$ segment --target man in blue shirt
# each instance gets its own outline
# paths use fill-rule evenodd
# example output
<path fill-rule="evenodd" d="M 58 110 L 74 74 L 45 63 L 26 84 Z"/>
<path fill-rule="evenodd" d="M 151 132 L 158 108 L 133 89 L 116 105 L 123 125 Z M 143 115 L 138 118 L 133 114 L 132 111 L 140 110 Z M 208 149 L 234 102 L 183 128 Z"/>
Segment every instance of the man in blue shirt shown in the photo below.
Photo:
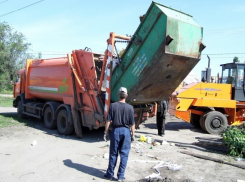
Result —
<path fill-rule="evenodd" d="M 105 131 L 104 138 L 106 142 L 108 135 L 108 130 L 111 123 L 112 128 L 110 144 L 110 150 L 109 165 L 106 173 L 104 177 L 111 180 L 113 178 L 114 174 L 114 169 L 116 165 L 117 161 L 118 153 L 120 154 L 120 158 L 121 158 L 120 164 L 117 175 L 118 179 L 118 181 L 121 181 L 126 178 L 124 178 L 125 171 L 127 163 L 129 153 L 131 146 L 131 141 L 134 141 L 135 130 L 134 111 L 132 106 L 126 103 L 125 102 L 127 95 L 127 90 L 125 87 L 121 87 L 118 92 L 119 102 L 113 103 L 110 106 L 110 107 L 105 128 Z M 130 133 L 130 128 L 131 130 L 132 133 Z"/>

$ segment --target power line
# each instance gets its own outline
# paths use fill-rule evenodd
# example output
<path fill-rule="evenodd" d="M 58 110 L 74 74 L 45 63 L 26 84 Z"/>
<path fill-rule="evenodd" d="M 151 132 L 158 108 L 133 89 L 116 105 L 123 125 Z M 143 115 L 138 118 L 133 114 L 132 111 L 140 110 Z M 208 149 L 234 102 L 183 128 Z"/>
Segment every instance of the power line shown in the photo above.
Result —
<path fill-rule="evenodd" d="M 245 53 L 218 53 L 216 54 L 201 54 L 204 55 L 224 55 L 237 54 L 245 54 Z"/>
<path fill-rule="evenodd" d="M 18 11 L 26 8 L 41 2 L 45 0 L 41 0 L 39 1 L 38 1 L 34 3 L 27 6 L 21 8 L 8 13 L 0 15 L 0 17 L 6 16 L 7 15 Z"/>
<path fill-rule="evenodd" d="M 1 4 L 9 0 L 4 0 L 6 1 L 0 2 L 0 4 Z"/>

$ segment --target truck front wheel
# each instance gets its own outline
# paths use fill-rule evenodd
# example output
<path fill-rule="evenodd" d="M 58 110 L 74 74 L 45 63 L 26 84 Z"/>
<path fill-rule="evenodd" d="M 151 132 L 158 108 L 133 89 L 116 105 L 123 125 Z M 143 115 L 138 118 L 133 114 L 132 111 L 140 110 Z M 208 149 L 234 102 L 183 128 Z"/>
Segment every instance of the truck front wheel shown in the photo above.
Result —
<path fill-rule="evenodd" d="M 57 123 L 53 118 L 53 114 L 54 114 L 50 106 L 49 106 L 45 109 L 44 116 L 44 120 L 45 126 L 49 129 L 55 129 L 57 127 Z"/>
<path fill-rule="evenodd" d="M 217 135 L 221 133 L 224 129 L 226 129 L 228 125 L 228 121 L 226 117 L 223 113 L 216 111 L 211 111 L 206 114 L 206 117 L 204 117 L 205 121 L 204 120 L 203 125 L 205 129 L 208 133 Z"/>
<path fill-rule="evenodd" d="M 74 129 L 74 125 L 73 124 L 72 126 L 68 120 L 68 114 L 66 109 L 61 110 L 58 114 L 57 120 L 57 124 L 58 132 L 63 135 L 71 135 L 73 133 Z"/>
<path fill-rule="evenodd" d="M 27 117 L 25 116 L 27 115 L 23 114 L 24 109 L 22 103 L 21 99 L 18 103 L 17 107 L 17 111 L 18 117 L 23 119 Z"/>

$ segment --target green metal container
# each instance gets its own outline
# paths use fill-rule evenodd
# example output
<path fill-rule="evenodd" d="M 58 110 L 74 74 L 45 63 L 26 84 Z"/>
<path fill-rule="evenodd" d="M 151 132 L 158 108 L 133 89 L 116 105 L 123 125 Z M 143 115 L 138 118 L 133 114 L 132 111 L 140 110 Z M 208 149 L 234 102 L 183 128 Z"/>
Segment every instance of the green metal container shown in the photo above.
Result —
<path fill-rule="evenodd" d="M 168 99 L 171 94 L 200 60 L 201 52 L 205 47 L 202 43 L 203 30 L 193 19 L 191 15 L 182 12 L 155 2 L 152 3 L 135 33 L 122 56 L 120 65 L 117 66 L 113 71 L 111 85 L 112 92 L 111 99 L 113 102 L 118 101 L 117 93 L 119 88 L 122 86 L 128 88 L 128 95 L 127 102 L 134 104 L 146 103 Z"/>

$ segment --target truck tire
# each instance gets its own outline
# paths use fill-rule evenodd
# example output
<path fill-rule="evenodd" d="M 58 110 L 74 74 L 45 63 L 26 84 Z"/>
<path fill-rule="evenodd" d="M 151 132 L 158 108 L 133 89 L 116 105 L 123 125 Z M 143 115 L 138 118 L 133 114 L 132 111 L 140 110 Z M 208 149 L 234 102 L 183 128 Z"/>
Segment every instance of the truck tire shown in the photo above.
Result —
<path fill-rule="evenodd" d="M 24 119 L 27 117 L 25 116 L 27 115 L 23 114 L 24 109 L 22 103 L 22 101 L 20 100 L 17 105 L 17 113 L 19 118 Z"/>
<path fill-rule="evenodd" d="M 70 123 L 68 121 L 68 114 L 66 109 L 61 110 L 58 114 L 57 120 L 57 124 L 58 132 L 63 135 L 71 135 L 73 133 L 74 129 L 74 125 L 70 125 Z"/>
<path fill-rule="evenodd" d="M 55 117 L 53 116 L 54 114 L 50 106 L 49 106 L 45 109 L 44 116 L 44 121 L 46 128 L 50 129 L 54 129 L 57 128 L 57 124 L 56 120 L 52 119 Z"/>
<path fill-rule="evenodd" d="M 203 122 L 205 129 L 208 133 L 217 135 L 221 133 L 224 129 L 226 129 L 228 125 L 228 121 L 226 117 L 223 113 L 216 111 L 211 111 L 207 113 L 205 118 L 205 122 Z"/>
<path fill-rule="evenodd" d="M 191 116 L 190 123 L 196 128 L 200 128 L 200 126 L 199 119 L 200 121 L 200 116 L 196 114 L 191 114 Z"/>
<path fill-rule="evenodd" d="M 207 113 L 203 114 L 200 118 L 199 122 L 200 126 L 203 131 L 207 132 L 205 128 L 205 121 Z"/>

